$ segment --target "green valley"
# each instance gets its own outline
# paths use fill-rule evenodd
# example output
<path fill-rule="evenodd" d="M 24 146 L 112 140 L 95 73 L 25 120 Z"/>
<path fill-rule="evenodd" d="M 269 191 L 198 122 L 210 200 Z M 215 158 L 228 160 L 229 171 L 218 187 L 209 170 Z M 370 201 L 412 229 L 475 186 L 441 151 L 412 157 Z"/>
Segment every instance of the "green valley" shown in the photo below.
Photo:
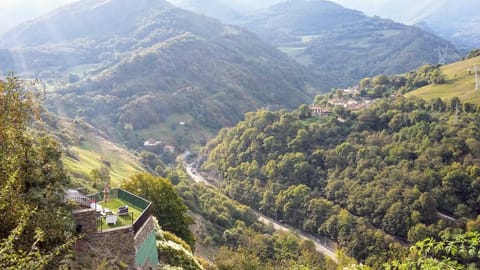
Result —
<path fill-rule="evenodd" d="M 203 166 L 204 170 L 222 177 L 221 187 L 230 196 L 277 220 L 281 220 L 315 235 L 326 236 L 337 242 L 349 255 L 368 265 L 378 268 L 385 262 L 393 258 L 400 258 L 405 251 L 403 245 L 422 240 L 427 237 L 475 229 L 479 204 L 475 201 L 478 196 L 476 166 L 478 159 L 478 131 L 480 126 L 476 107 L 460 113 L 456 112 L 458 100 L 447 104 L 437 100 L 428 103 L 420 99 L 398 97 L 379 101 L 366 109 L 358 111 L 341 110 L 331 107 L 343 120 L 330 116 L 322 116 L 310 122 L 310 109 L 304 105 L 292 112 L 284 111 L 271 112 L 263 110 L 245 115 L 246 119 L 233 128 L 222 130 L 217 138 L 210 142 L 204 153 L 207 158 Z M 438 212 L 465 219 L 470 225 L 452 223 L 441 218 Z"/>
<path fill-rule="evenodd" d="M 233 125 L 240 120 L 246 112 L 269 106 L 276 108 L 293 108 L 309 100 L 321 81 L 306 69 L 251 33 L 241 28 L 222 24 L 218 21 L 177 8 L 163 0 L 147 1 L 117 0 L 95 5 L 95 1 L 87 0 L 74 3 L 64 8 L 20 26 L 3 35 L 0 45 L 7 49 L 0 52 L 5 60 L 1 71 L 16 70 L 25 77 L 40 78 L 49 94 L 47 104 L 50 110 L 58 115 L 82 119 L 102 130 L 115 140 L 135 149 L 140 148 L 146 140 L 154 138 L 180 149 L 204 142 L 223 126 Z M 186 123 L 186 129 L 177 126 L 181 121 Z M 111 10 L 118 11 L 115 16 L 108 15 Z"/>
<path fill-rule="evenodd" d="M 438 54 L 434 49 L 446 47 L 450 48 L 446 61 L 450 62 L 460 59 L 460 53 L 448 41 L 415 27 L 405 25 L 375 16 L 370 17 L 358 11 L 344 8 L 333 2 L 321 0 L 300 0 L 298 1 L 285 1 L 254 13 L 242 19 L 239 23 L 256 33 L 265 40 L 269 41 L 296 60 L 315 72 L 322 81 L 323 90 L 327 91 L 335 87 L 346 87 L 354 84 L 364 77 L 371 77 L 381 74 L 395 74 L 412 70 L 425 63 L 432 64 L 438 63 Z"/>
<path fill-rule="evenodd" d="M 194 13 L 163 0 L 78 0 L 21 24 L 0 35 L 0 269 L 76 269 L 261 270 L 480 269 L 480 90 L 475 90 L 475 67 L 480 65 L 480 49 L 473 49 L 464 59 L 452 43 L 424 30 L 353 10 L 326 0 L 265 1 L 243 0 L 171 0 Z M 465 26 L 455 26 L 466 40 L 476 41 Z M 423 4 L 404 4 L 409 10 L 418 10 Z M 232 23 L 226 24 L 204 14 Z"/>

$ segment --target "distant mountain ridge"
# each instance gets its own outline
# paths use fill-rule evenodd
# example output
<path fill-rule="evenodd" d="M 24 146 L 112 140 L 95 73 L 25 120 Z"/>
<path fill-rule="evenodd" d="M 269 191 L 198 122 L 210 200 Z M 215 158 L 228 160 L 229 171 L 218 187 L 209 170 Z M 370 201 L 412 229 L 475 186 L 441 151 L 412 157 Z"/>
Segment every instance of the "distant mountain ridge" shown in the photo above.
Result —
<path fill-rule="evenodd" d="M 179 9 L 164 1 L 156 0 L 119 0 L 97 1 L 88 0 L 75 3 L 12 30 L 2 38 L 2 44 L 14 57 L 4 57 L 16 63 L 24 59 L 25 72 L 46 82 L 59 77 L 67 82 L 58 86 L 47 85 L 50 98 L 48 103 L 51 110 L 73 118 L 80 117 L 107 131 L 110 135 L 135 147 L 150 137 L 167 137 L 166 143 L 185 145 L 205 138 L 223 126 L 232 125 L 242 118 L 244 113 L 269 105 L 290 108 L 309 101 L 317 80 L 307 70 L 271 46 L 263 42 L 253 34 L 237 27 L 223 25 L 215 20 Z M 174 127 L 181 121 L 189 124 L 183 129 Z"/>
<path fill-rule="evenodd" d="M 446 61 L 450 62 L 460 58 L 460 54 L 451 43 L 418 28 L 404 25 L 377 17 L 369 17 L 358 11 L 346 9 L 339 5 L 332 2 L 321 0 L 301 0 L 283 2 L 246 17 L 242 22 L 244 26 L 260 35 L 264 40 L 268 40 L 283 51 L 315 71 L 330 82 L 330 87 L 346 86 L 354 83 L 364 77 L 377 75 L 382 73 L 391 74 L 405 72 L 426 63 L 434 64 L 438 63 L 438 56 L 434 49 L 438 47 L 447 47 L 451 49 Z"/>
<path fill-rule="evenodd" d="M 441 0 L 420 1 L 390 0 L 376 9 L 376 14 L 383 17 L 393 18 L 404 23 L 417 25 L 423 29 L 433 33 L 453 42 L 458 48 L 468 50 L 479 47 L 480 45 L 480 15 L 478 11 L 480 8 L 480 2 L 476 0 L 457 0 L 455 1 Z"/>

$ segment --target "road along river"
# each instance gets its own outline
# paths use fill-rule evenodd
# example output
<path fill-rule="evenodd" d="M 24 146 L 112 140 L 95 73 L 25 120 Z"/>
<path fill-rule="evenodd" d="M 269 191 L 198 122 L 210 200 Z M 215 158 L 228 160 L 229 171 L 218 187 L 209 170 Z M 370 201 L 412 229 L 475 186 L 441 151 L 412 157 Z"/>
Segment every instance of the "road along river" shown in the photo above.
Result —
<path fill-rule="evenodd" d="M 338 263 L 338 259 L 335 251 L 326 246 L 321 240 L 315 237 L 299 231 L 286 225 L 280 223 L 257 212 L 252 209 L 258 217 L 259 222 L 268 226 L 272 226 L 275 230 L 279 231 L 288 232 L 294 233 L 304 240 L 308 240 L 314 243 L 316 251 L 331 259 L 333 262 Z M 204 177 L 190 164 L 184 163 L 184 167 L 189 176 L 196 182 L 204 184 L 217 189 L 215 185 L 210 182 Z"/>

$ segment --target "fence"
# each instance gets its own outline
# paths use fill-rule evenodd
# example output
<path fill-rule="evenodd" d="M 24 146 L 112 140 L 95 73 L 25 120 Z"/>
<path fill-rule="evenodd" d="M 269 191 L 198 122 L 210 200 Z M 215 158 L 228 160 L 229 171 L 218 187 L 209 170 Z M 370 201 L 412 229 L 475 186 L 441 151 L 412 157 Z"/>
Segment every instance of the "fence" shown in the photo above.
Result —
<path fill-rule="evenodd" d="M 147 207 L 142 213 L 136 220 L 133 225 L 134 233 L 135 234 L 139 231 L 148 219 L 152 214 L 152 209 L 151 202 Z"/>
<path fill-rule="evenodd" d="M 97 231 L 100 232 L 126 226 L 130 226 L 135 223 L 134 222 L 133 213 L 129 213 L 128 216 L 125 216 L 117 217 L 117 221 L 115 225 L 111 226 L 109 226 L 106 222 L 106 218 L 101 216 L 96 218 Z"/>
<path fill-rule="evenodd" d="M 130 219 L 126 219 L 126 217 L 118 217 L 116 227 L 126 226 L 129 225 L 133 225 L 135 235 L 145 223 L 152 214 L 152 203 L 140 197 L 122 189 L 112 189 L 108 194 L 109 199 L 120 199 L 126 202 L 143 210 L 141 214 L 134 220 L 133 217 L 133 213 L 129 214 Z M 99 192 L 99 193 L 88 195 L 88 198 L 93 201 L 99 202 L 104 200 L 104 192 Z M 97 218 L 97 228 L 101 231 L 112 228 L 107 226 L 109 225 L 104 224 L 104 220 L 101 218 Z"/>
<path fill-rule="evenodd" d="M 111 190 L 116 192 L 116 198 L 117 198 L 121 199 L 135 206 L 145 210 L 151 203 L 148 201 L 142 198 L 127 191 L 120 189 Z"/>

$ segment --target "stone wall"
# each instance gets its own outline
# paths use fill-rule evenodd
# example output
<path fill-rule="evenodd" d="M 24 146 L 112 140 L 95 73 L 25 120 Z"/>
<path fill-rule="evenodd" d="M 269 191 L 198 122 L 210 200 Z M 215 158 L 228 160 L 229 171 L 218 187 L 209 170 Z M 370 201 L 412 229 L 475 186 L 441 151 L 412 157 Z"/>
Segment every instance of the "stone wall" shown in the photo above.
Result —
<path fill-rule="evenodd" d="M 129 266 L 129 269 L 134 269 L 135 259 L 135 255 L 136 251 L 135 248 L 133 226 L 128 226 L 97 233 L 94 237 L 95 242 L 101 245 L 104 249 L 109 251 L 109 253 L 125 263 Z"/>
<path fill-rule="evenodd" d="M 154 220 L 151 215 L 136 234 L 134 234 L 133 226 L 127 226 L 113 229 L 101 232 L 97 232 L 96 213 L 95 209 L 81 209 L 73 211 L 73 214 L 77 227 L 79 233 L 85 233 L 87 237 L 77 242 L 75 249 L 78 253 L 84 252 L 88 249 L 90 254 L 97 260 L 105 259 L 110 262 L 114 258 L 128 265 L 128 269 L 148 269 L 151 262 L 147 260 L 147 265 L 135 265 L 136 255 L 140 249 L 145 250 L 145 243 L 150 236 L 151 239 L 155 229 Z M 155 242 L 150 248 L 150 239 L 147 251 L 156 253 L 156 246 Z M 86 247 L 90 245 L 90 249 Z"/>
<path fill-rule="evenodd" d="M 150 269 L 151 264 L 158 264 L 158 253 L 156 244 L 154 219 L 151 215 L 136 234 L 134 239 L 136 254 L 136 263 L 138 268 L 145 269 Z"/>
<path fill-rule="evenodd" d="M 146 239 L 150 232 L 154 230 L 154 223 L 153 218 L 154 217 L 150 216 L 138 232 L 136 233 L 135 238 L 135 249 L 138 250 L 139 248 L 143 243 Z"/>
<path fill-rule="evenodd" d="M 73 211 L 73 215 L 75 220 L 77 231 L 77 233 L 84 233 L 89 235 L 93 235 L 97 232 L 96 221 L 96 213 L 95 209 L 79 209 Z"/>

